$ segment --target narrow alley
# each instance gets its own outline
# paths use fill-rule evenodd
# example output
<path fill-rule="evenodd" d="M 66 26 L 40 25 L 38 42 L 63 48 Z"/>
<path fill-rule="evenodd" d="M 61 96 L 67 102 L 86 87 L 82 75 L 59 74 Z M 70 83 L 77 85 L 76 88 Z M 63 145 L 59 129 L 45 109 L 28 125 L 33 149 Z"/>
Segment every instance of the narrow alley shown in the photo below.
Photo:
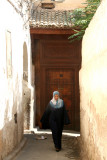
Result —
<path fill-rule="evenodd" d="M 107 160 L 107 0 L 0 0 L 0 160 L 82 160 Z"/>
<path fill-rule="evenodd" d="M 37 134 L 39 133 L 33 134 L 27 134 L 26 132 L 25 136 L 28 140 L 25 146 L 22 150 L 17 156 L 14 160 L 60 160 L 70 160 L 68 159 L 76 160 L 80 160 L 80 156 L 79 139 L 79 134 L 70 134 L 73 136 L 69 136 L 63 135 L 62 142 L 62 150 L 60 152 L 56 152 L 53 144 L 52 135 L 50 134 L 45 134 L 47 133 L 41 134 Z M 47 138 L 48 139 L 38 139 L 42 137 L 40 136 L 43 136 Z M 76 135 L 77 137 L 74 136 Z"/>

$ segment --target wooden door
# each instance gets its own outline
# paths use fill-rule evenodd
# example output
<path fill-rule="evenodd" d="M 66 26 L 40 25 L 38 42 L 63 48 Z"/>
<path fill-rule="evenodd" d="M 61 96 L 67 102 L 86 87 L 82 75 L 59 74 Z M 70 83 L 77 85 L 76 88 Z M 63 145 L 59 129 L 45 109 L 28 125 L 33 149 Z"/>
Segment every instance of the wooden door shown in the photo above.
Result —
<path fill-rule="evenodd" d="M 46 72 L 46 105 L 49 102 L 53 95 L 52 96 L 53 91 L 58 90 L 60 94 L 60 98 L 62 98 L 63 99 L 69 116 L 71 123 L 72 124 L 65 128 L 68 129 L 74 129 L 75 123 L 75 113 L 74 115 L 75 111 L 75 70 L 71 69 L 62 69 L 64 68 L 60 69 L 56 68 L 57 69 L 48 69 Z"/>

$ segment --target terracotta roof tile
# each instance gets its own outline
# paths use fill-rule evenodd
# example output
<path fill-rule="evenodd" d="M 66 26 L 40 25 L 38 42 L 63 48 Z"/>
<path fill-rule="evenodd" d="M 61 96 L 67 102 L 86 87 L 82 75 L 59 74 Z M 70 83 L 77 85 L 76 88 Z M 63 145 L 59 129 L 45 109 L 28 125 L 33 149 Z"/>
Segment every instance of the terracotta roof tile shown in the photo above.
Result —
<path fill-rule="evenodd" d="M 45 9 L 40 8 L 38 9 L 33 8 L 30 21 L 30 26 L 34 28 L 57 28 L 70 29 L 72 26 L 70 19 L 70 13 L 72 13 L 72 11 L 70 10 L 64 10 L 66 11 L 62 10 L 63 11 L 59 10 Z"/>

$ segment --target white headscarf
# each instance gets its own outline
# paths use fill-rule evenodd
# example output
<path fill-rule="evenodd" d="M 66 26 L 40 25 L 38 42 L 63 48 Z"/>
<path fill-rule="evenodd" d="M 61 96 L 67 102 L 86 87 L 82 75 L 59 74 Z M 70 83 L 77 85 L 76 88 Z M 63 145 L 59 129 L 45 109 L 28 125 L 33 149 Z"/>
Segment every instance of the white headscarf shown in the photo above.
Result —
<path fill-rule="evenodd" d="M 53 93 L 53 97 L 51 101 L 50 102 L 51 105 L 55 108 L 59 108 L 63 106 L 63 100 L 59 98 L 58 97 L 58 101 L 55 100 L 54 96 L 57 95 L 59 96 L 59 92 L 58 91 L 54 91 Z"/>

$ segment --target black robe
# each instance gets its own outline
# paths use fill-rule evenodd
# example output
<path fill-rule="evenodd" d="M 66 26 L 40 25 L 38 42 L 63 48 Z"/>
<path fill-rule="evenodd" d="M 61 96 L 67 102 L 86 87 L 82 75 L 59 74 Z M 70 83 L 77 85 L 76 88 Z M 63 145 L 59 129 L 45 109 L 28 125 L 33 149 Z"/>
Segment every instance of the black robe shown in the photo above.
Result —
<path fill-rule="evenodd" d="M 49 103 L 41 119 L 42 127 L 44 129 L 48 129 L 50 128 L 52 132 L 53 140 L 56 148 L 62 149 L 61 148 L 61 141 L 62 133 L 64 125 L 66 125 L 70 124 L 70 122 L 66 109 L 64 103 L 63 106 L 60 108 L 55 108 L 50 105 L 50 103 Z"/>
<path fill-rule="evenodd" d="M 64 125 L 66 125 L 70 124 L 70 122 L 66 109 L 64 103 L 63 106 L 60 108 L 55 108 L 50 105 L 50 102 L 49 102 L 45 111 L 41 119 L 42 127 L 44 129 L 50 129 L 51 127 L 52 120 L 56 121 L 57 124 L 59 128 L 63 128 Z"/>

